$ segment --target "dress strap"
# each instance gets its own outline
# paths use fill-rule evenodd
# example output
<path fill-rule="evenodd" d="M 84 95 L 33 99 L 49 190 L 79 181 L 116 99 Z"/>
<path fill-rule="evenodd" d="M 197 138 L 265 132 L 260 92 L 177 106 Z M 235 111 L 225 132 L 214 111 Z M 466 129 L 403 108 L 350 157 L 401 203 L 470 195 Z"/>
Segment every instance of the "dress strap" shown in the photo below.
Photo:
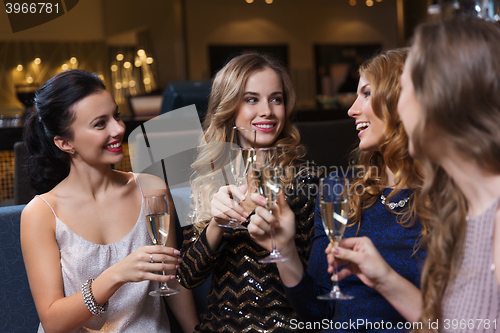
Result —
<path fill-rule="evenodd" d="M 51 206 L 44 198 L 39 195 L 34 196 L 37 197 L 43 200 L 49 207 L 53 213 L 56 219 L 57 219 L 57 216 L 55 212 Z"/>
<path fill-rule="evenodd" d="M 138 186 L 140 190 L 141 196 L 144 197 L 144 196 L 141 185 L 139 179 L 139 178 L 136 173 L 131 172 L 133 175 L 137 185 L 138 185 Z"/>

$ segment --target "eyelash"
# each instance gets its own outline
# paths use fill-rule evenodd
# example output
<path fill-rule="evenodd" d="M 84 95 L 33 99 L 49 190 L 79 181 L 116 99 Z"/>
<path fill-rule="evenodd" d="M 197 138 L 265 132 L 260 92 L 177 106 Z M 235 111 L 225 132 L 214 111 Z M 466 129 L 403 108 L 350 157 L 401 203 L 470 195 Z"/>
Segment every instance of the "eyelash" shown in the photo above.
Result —
<path fill-rule="evenodd" d="M 364 92 L 363 94 L 365 97 L 366 98 L 370 96 L 371 96 L 371 92 L 369 91 Z"/>
<path fill-rule="evenodd" d="M 253 97 L 246 99 L 246 102 L 249 103 L 254 103 L 258 102 L 258 99 L 256 97 Z M 283 100 L 281 97 L 274 97 L 276 98 L 272 98 L 271 101 L 275 101 L 280 104 L 284 101 Z"/>
<path fill-rule="evenodd" d="M 101 129 L 105 127 L 106 122 L 103 119 L 95 124 L 95 127 Z M 113 116 L 115 120 L 120 120 L 121 118 L 121 114 L 118 110 Z"/>

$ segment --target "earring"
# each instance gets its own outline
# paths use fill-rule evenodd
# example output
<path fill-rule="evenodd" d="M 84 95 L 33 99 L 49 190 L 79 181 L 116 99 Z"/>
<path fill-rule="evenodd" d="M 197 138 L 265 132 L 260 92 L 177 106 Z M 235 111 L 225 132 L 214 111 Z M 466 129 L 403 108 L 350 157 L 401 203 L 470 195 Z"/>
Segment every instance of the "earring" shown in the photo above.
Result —
<path fill-rule="evenodd" d="M 75 152 L 76 151 L 72 150 L 69 152 L 73 155 Z"/>

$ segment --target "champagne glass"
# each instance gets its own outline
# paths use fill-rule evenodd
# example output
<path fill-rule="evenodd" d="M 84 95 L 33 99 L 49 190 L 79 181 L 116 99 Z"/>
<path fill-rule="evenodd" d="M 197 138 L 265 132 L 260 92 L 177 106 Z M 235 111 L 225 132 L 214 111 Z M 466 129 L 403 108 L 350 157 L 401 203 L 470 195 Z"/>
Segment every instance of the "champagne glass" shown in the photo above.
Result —
<path fill-rule="evenodd" d="M 239 188 L 245 183 L 251 164 L 254 160 L 255 156 L 255 151 L 254 149 L 256 137 L 256 130 L 235 126 L 232 129 L 231 140 L 228 151 L 229 153 L 229 166 L 234 182 L 231 182 Z M 221 227 L 236 229 L 248 229 L 243 226 L 235 219 L 231 219 L 227 224 L 217 224 Z M 239 204 L 239 199 L 230 194 L 232 199 Z M 226 176 L 226 184 L 231 183 Z"/>
<path fill-rule="evenodd" d="M 170 221 L 170 215 L 168 205 L 168 199 L 166 195 L 145 196 L 146 204 L 146 220 L 149 233 L 154 244 L 164 246 L 166 245 L 169 233 Z M 180 290 L 169 288 L 166 282 L 161 282 L 159 289 L 150 292 L 149 295 L 154 296 L 170 296 L 178 293 Z M 163 270 L 163 275 L 166 275 Z"/>
<path fill-rule="evenodd" d="M 346 178 L 322 178 L 320 181 L 320 205 L 323 225 L 326 233 L 334 247 L 338 247 L 339 243 L 342 238 L 347 225 L 349 209 L 349 180 Z M 334 265 L 333 285 L 331 291 L 326 294 L 318 296 L 318 299 L 325 300 L 348 300 L 355 297 L 342 293 L 339 287 L 338 280 L 338 271 L 336 263 Z"/>
<path fill-rule="evenodd" d="M 259 194 L 263 196 L 267 201 L 266 207 L 272 214 L 272 207 L 277 203 L 277 199 L 280 188 L 280 181 L 281 169 L 278 162 L 278 150 L 275 146 L 268 148 L 260 148 L 256 149 L 256 157 L 252 167 L 253 177 L 254 184 Z M 275 234 L 274 225 L 271 225 L 271 250 L 270 255 L 260 260 L 259 263 L 269 263 L 280 262 L 288 260 L 289 258 L 283 256 L 277 249 L 274 236 Z"/>

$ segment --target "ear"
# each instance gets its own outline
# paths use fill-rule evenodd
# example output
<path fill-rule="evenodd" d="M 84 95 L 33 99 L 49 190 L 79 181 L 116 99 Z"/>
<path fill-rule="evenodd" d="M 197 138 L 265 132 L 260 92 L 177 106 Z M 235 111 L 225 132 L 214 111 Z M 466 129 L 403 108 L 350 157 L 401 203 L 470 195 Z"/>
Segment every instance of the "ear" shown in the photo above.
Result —
<path fill-rule="evenodd" d="M 58 136 L 55 136 L 54 139 L 54 144 L 61 150 L 66 153 L 71 154 L 71 151 L 74 151 L 73 145 L 69 139 Z"/>

